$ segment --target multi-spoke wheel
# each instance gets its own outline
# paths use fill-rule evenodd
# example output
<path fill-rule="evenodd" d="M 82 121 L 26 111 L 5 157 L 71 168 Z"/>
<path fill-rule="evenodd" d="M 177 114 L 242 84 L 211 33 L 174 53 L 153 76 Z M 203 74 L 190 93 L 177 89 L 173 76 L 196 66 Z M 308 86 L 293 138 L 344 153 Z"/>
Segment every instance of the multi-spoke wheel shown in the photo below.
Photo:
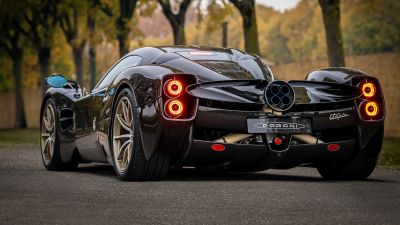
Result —
<path fill-rule="evenodd" d="M 55 137 L 55 115 L 54 110 L 51 104 L 47 104 L 47 105 L 44 110 L 42 118 L 41 133 L 41 145 L 42 155 L 45 165 L 48 165 L 51 160 L 54 153 Z"/>
<path fill-rule="evenodd" d="M 52 99 L 48 99 L 44 105 L 42 109 L 41 116 L 41 126 L 40 124 L 41 136 L 40 140 L 41 148 L 41 152 L 43 163 L 46 168 L 50 170 L 54 170 L 71 169 L 75 168 L 78 164 L 74 162 L 62 162 L 60 154 L 60 146 L 58 128 L 58 116 L 55 110 L 54 103 Z"/>
<path fill-rule="evenodd" d="M 150 180 L 159 179 L 165 177 L 169 169 L 170 163 L 170 159 L 169 155 L 161 151 L 157 151 L 152 155 L 150 159 L 146 159 L 142 146 L 139 120 L 139 116 L 137 110 L 137 105 L 133 94 L 128 88 L 121 91 L 117 98 L 117 100 L 113 111 L 111 139 L 112 143 L 112 152 L 114 168 L 118 177 L 123 180 Z"/>
<path fill-rule="evenodd" d="M 115 160 L 115 164 L 121 172 L 125 171 L 128 167 L 129 163 L 132 153 L 133 147 L 132 142 L 133 144 L 133 138 L 134 132 L 133 134 L 132 115 L 132 109 L 131 104 L 127 96 L 123 96 L 118 103 L 115 114 L 116 119 L 113 126 L 113 147 L 114 151 L 113 152 Z"/>

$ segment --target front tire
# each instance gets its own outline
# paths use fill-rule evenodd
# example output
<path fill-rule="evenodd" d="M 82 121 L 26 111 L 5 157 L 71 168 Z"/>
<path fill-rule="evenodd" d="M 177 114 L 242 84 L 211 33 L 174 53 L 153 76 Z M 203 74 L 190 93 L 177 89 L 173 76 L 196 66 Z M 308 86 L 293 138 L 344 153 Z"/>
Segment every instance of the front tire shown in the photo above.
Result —
<path fill-rule="evenodd" d="M 325 165 L 321 165 L 317 167 L 318 171 L 323 178 L 333 180 L 361 180 L 365 179 L 370 176 L 374 169 L 376 165 L 378 157 L 383 141 L 383 128 L 381 128 L 375 136 L 371 138 L 367 145 L 363 149 L 359 150 L 359 153 L 351 161 L 343 162 L 336 162 L 331 164 Z"/>
<path fill-rule="evenodd" d="M 166 152 L 156 151 L 148 161 L 145 157 L 141 139 L 139 115 L 137 111 L 137 104 L 132 91 L 128 88 L 122 90 L 118 96 L 113 112 L 111 130 L 112 153 L 114 168 L 118 178 L 128 181 L 151 180 L 156 180 L 164 178 L 166 176 L 170 166 L 170 157 Z"/>
<path fill-rule="evenodd" d="M 62 162 L 60 153 L 61 147 L 60 147 L 58 114 L 56 113 L 56 109 L 54 101 L 51 98 L 46 101 L 44 105 L 41 113 L 40 130 L 41 135 L 40 139 L 41 151 L 42 160 L 44 165 L 47 170 L 70 170 L 75 169 L 79 164 L 75 162 Z"/>

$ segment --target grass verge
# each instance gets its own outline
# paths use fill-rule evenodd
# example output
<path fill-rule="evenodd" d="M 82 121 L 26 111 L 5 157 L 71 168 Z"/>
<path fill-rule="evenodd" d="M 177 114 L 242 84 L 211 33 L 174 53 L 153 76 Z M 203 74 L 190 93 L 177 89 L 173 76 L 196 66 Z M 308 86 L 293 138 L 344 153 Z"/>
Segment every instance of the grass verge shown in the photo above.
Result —
<path fill-rule="evenodd" d="M 9 145 L 30 144 L 39 144 L 39 129 L 8 129 L 4 130 L 0 130 L 0 144 L 5 145 Z"/>
<path fill-rule="evenodd" d="M 379 156 L 378 163 L 378 165 L 386 167 L 393 167 L 399 169 L 400 169 L 400 138 L 385 138 L 384 141 L 381 152 Z"/>

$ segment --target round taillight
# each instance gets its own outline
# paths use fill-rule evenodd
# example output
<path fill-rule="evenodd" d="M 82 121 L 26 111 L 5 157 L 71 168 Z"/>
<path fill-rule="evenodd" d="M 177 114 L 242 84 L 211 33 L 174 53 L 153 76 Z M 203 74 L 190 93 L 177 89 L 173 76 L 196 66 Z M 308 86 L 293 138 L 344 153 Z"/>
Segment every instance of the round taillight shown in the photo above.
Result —
<path fill-rule="evenodd" d="M 364 96 L 368 98 L 374 96 L 376 92 L 376 88 L 374 84 L 369 82 L 362 84 L 362 91 Z"/>
<path fill-rule="evenodd" d="M 372 117 L 376 116 L 379 112 L 379 107 L 377 103 L 372 101 L 365 103 L 365 108 L 364 108 L 367 115 L 371 117 Z"/>
<path fill-rule="evenodd" d="M 179 100 L 175 99 L 173 100 L 169 100 L 166 104 L 166 111 L 169 116 L 173 118 L 179 117 L 183 112 L 184 110 L 184 106 L 182 102 Z"/>
<path fill-rule="evenodd" d="M 178 97 L 183 91 L 183 86 L 181 82 L 181 81 L 174 79 L 169 79 L 165 84 L 164 89 L 165 93 L 168 97 L 173 98 Z"/>

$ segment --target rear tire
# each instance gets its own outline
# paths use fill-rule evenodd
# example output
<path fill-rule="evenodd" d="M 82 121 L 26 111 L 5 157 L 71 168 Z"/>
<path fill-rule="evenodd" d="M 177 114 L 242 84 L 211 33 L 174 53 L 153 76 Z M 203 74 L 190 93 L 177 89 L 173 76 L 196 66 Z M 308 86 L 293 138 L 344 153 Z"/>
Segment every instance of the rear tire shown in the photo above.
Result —
<path fill-rule="evenodd" d="M 111 130 L 112 155 L 115 172 L 120 180 L 133 181 L 157 180 L 165 178 L 170 167 L 170 157 L 167 153 L 159 151 L 154 152 L 151 158 L 148 161 L 145 157 L 141 139 L 139 115 L 137 111 L 137 104 L 132 91 L 128 88 L 121 91 L 117 98 L 112 117 Z"/>
<path fill-rule="evenodd" d="M 55 109 L 56 109 L 54 101 L 50 97 L 45 103 L 41 112 L 40 131 L 41 135 L 40 140 L 42 161 L 47 170 L 73 170 L 78 166 L 78 162 L 62 162 L 61 157 L 60 151 L 61 149 L 60 145 L 59 132 L 59 124 L 58 115 Z"/>
<path fill-rule="evenodd" d="M 371 138 L 369 142 L 364 149 L 359 150 L 358 154 L 353 160 L 345 162 L 337 162 L 327 165 L 317 167 L 318 171 L 323 178 L 333 180 L 360 180 L 365 179 L 370 176 L 374 169 L 376 165 L 379 153 L 380 152 L 383 140 L 383 128 L 381 128 L 375 136 Z"/>

